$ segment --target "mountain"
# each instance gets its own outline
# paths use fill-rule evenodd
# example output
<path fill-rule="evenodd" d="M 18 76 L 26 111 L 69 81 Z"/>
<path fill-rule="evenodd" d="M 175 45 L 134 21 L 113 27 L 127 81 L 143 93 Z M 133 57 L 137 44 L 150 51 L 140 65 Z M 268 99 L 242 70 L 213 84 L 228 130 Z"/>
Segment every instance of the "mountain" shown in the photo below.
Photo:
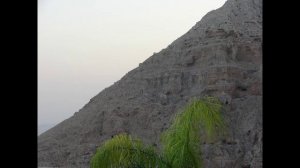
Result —
<path fill-rule="evenodd" d="M 38 126 L 38 135 L 39 135 L 44 132 L 48 130 L 49 129 L 55 125 L 53 124 L 41 124 L 39 125 Z"/>
<path fill-rule="evenodd" d="M 224 167 L 229 168 L 262 168 L 262 162 L 262 0 L 228 0 L 222 7 L 207 14 L 186 33 L 158 53 L 154 54 L 111 86 L 105 89 L 95 96 L 82 108 L 71 117 L 42 134 L 38 138 L 38 166 L 76 167 L 89 167 L 89 160 L 100 144 L 114 135 L 122 132 L 126 132 L 139 137 L 148 144 L 159 145 L 159 133 L 167 129 L 174 114 L 184 106 L 192 98 L 207 95 L 219 97 L 224 103 L 223 113 L 228 124 L 228 136 L 215 143 L 203 143 L 203 153 L 204 163 L 206 168 Z"/>

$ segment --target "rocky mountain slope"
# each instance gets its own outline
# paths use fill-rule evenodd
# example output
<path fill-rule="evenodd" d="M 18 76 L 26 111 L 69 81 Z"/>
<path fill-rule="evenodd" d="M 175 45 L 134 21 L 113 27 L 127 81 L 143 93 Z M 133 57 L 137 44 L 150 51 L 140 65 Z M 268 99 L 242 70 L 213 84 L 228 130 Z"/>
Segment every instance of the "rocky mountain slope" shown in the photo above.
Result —
<path fill-rule="evenodd" d="M 176 40 L 166 48 L 153 55 L 133 70 L 126 74 L 123 78 L 101 92 L 90 100 L 90 102 L 68 119 L 42 134 L 38 138 L 38 166 L 88 167 L 90 158 L 95 152 L 97 147 L 104 141 L 121 132 L 126 132 L 141 138 L 144 142 L 155 145 L 159 145 L 159 136 L 161 132 L 168 128 L 172 116 L 192 98 L 207 95 L 218 96 L 224 103 L 224 116 L 229 125 L 229 132 L 227 137 L 211 144 L 203 143 L 203 155 L 205 168 L 262 168 L 262 162 L 262 0 L 229 0 L 220 8 L 210 12 L 185 34 Z"/>

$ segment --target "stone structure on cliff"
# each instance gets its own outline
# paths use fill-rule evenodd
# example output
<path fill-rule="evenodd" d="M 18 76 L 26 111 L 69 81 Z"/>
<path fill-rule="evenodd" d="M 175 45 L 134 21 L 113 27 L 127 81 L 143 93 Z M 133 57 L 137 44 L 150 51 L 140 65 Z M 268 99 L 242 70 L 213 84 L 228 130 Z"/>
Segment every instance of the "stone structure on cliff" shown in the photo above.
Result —
<path fill-rule="evenodd" d="M 95 96 L 81 109 L 70 118 L 62 122 L 38 137 L 38 166 L 83 167 L 88 167 L 90 158 L 95 152 L 97 147 L 104 141 L 121 132 L 126 132 L 142 138 L 144 142 L 155 145 L 159 145 L 159 136 L 161 132 L 168 128 L 172 116 L 192 98 L 207 95 L 218 96 L 223 102 L 225 107 L 223 112 L 226 120 L 229 124 L 229 132 L 227 137 L 212 144 L 203 143 L 203 160 L 206 168 L 262 168 L 262 162 L 262 0 L 229 0 L 220 8 L 210 12 L 185 34 L 172 43 L 168 47 L 153 55 L 118 81 Z"/>

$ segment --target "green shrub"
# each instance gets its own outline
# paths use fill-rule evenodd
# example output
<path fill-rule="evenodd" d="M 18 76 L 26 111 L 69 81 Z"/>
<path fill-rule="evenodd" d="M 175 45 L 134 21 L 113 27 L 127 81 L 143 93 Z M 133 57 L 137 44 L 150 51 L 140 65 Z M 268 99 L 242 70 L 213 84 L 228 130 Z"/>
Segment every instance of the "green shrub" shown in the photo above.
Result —
<path fill-rule="evenodd" d="M 133 138 L 129 135 L 123 134 L 118 135 L 107 141 L 97 150 L 96 154 L 92 157 L 90 166 L 93 168 L 202 168 L 203 166 L 201 155 L 201 141 L 212 141 L 216 139 L 218 135 L 223 135 L 225 126 L 221 113 L 221 102 L 215 98 L 211 97 L 206 97 L 199 100 L 193 100 L 187 105 L 181 113 L 176 114 L 169 129 L 162 134 L 162 151 L 160 155 L 154 147 L 144 145 L 140 139 Z"/>

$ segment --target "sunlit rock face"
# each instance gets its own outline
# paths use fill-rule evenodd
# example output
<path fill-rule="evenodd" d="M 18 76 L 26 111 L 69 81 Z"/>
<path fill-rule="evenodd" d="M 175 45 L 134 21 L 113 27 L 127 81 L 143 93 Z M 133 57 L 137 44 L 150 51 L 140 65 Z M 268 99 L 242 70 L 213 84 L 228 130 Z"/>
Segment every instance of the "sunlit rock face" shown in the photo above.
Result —
<path fill-rule="evenodd" d="M 42 134 L 38 137 L 38 166 L 76 167 L 89 167 L 89 160 L 101 143 L 116 134 L 123 132 L 139 137 L 148 144 L 159 145 L 160 133 L 168 128 L 173 115 L 185 105 L 192 98 L 207 95 L 219 97 L 224 104 L 223 113 L 228 124 L 228 135 L 214 143 L 202 143 L 204 164 L 206 168 L 262 168 L 262 162 L 262 0 L 228 0 L 222 7 L 209 13 L 185 34 L 176 40 L 166 48 L 155 54 L 142 63 L 135 69 L 126 74 L 123 78 L 101 92 L 90 100 L 90 102 L 68 119 Z"/>

